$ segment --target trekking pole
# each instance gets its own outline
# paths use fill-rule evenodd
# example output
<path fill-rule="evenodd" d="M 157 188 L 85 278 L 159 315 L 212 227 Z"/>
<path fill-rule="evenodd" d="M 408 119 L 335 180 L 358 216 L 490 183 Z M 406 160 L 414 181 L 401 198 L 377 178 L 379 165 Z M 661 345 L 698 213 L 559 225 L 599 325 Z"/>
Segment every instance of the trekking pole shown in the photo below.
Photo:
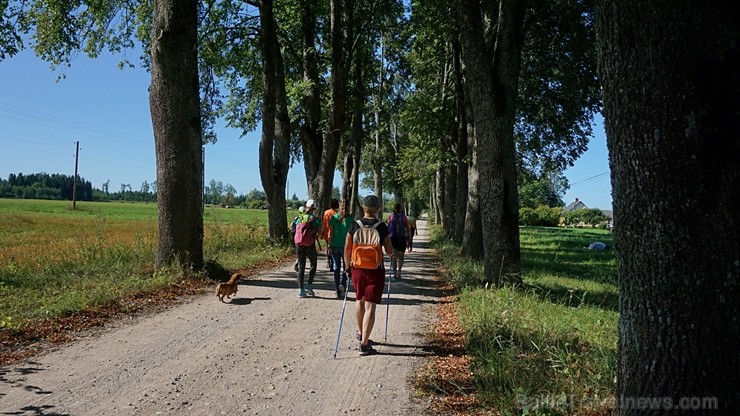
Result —
<path fill-rule="evenodd" d="M 344 299 L 342 305 L 342 310 L 341 314 L 336 342 L 334 355 L 334 359 L 336 359 L 337 352 L 338 352 L 340 336 L 342 327 L 345 310 L 345 307 L 347 298 L 347 294 L 349 291 L 349 287 L 351 284 L 351 279 L 347 279 L 347 287 L 345 288 Z M 346 278 L 346 268 L 345 271 L 341 274 L 343 274 L 342 279 Z"/>
<path fill-rule="evenodd" d="M 390 301 L 391 285 L 391 281 L 392 265 L 393 257 L 392 255 L 389 262 L 388 283 L 387 305 L 385 325 L 385 330 L 384 343 L 387 342 L 388 326 L 389 311 Z"/>

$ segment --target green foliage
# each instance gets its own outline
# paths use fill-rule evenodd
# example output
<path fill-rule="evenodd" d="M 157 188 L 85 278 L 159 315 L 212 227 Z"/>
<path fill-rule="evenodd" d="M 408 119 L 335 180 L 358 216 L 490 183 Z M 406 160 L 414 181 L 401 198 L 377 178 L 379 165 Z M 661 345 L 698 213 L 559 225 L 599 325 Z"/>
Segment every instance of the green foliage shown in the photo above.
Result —
<path fill-rule="evenodd" d="M 589 208 L 585 209 L 577 210 L 566 212 L 564 216 L 566 226 L 587 226 L 604 228 L 609 218 L 598 208 Z"/>
<path fill-rule="evenodd" d="M 613 244 L 610 234 L 600 230 L 587 230 L 529 227 L 521 230 L 523 288 L 484 289 L 483 264 L 459 256 L 459 247 L 449 242 L 437 228 L 432 231 L 433 245 L 439 254 L 446 273 L 445 278 L 460 291 L 458 310 L 460 322 L 467 337 L 466 350 L 474 357 L 472 366 L 477 395 L 485 407 L 495 409 L 503 414 L 573 414 L 585 410 L 578 407 L 591 405 L 595 407 L 613 395 L 617 353 L 618 294 L 616 264 L 613 252 L 594 252 L 586 249 L 587 244 L 595 239 Z"/>
<path fill-rule="evenodd" d="M 562 208 L 552 208 L 545 205 L 541 205 L 534 209 L 526 207 L 520 209 L 519 219 L 521 224 L 527 226 L 539 226 L 554 227 L 559 225 L 561 215 L 560 215 Z"/>
<path fill-rule="evenodd" d="M 523 49 L 517 103 L 517 121 L 515 129 L 518 153 L 521 157 L 519 164 L 535 172 L 562 171 L 572 164 L 585 151 L 592 132 L 593 117 L 601 108 L 600 88 L 596 72 L 597 56 L 593 18 L 592 1 L 555 0 L 557 1 L 531 2 L 527 15 L 525 44 Z"/>
<path fill-rule="evenodd" d="M 568 181 L 562 174 L 554 173 L 539 175 L 532 174 L 525 169 L 520 169 L 518 176 L 518 182 L 519 202 L 521 207 L 535 208 L 541 205 L 552 207 L 560 207 L 564 206 L 562 198 L 569 188 Z"/>
<path fill-rule="evenodd" d="M 0 62 L 6 58 L 14 56 L 18 52 L 23 49 L 23 41 L 20 35 L 22 15 L 20 7 L 14 1 L 11 5 L 8 0 L 0 0 Z"/>

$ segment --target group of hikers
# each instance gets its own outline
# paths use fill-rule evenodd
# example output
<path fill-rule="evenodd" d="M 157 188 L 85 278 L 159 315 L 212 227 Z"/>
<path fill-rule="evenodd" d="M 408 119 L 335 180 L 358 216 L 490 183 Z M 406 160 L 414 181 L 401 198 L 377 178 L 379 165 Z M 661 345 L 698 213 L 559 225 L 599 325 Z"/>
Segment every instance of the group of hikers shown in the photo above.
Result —
<path fill-rule="evenodd" d="M 383 258 L 383 250 L 391 259 L 392 280 L 401 280 L 405 251 L 413 251 L 413 239 L 416 232 L 416 218 L 405 216 L 402 204 L 396 204 L 386 223 L 379 218 L 380 200 L 376 195 L 368 195 L 362 201 L 363 217 L 356 220 L 349 212 L 348 201 L 332 199 L 330 206 L 320 217 L 314 200 L 309 199 L 291 224 L 297 257 L 294 268 L 298 275 L 298 296 L 302 298 L 315 295 L 313 283 L 317 270 L 318 254 L 322 249 L 321 240 L 325 242 L 328 271 L 333 272 L 336 296 L 341 299 L 346 296 L 348 273 L 355 291 L 355 312 L 358 328 L 356 337 L 359 342 L 359 354 L 364 356 L 376 353 L 369 338 L 374 324 L 376 307 L 381 301 L 385 284 L 385 270 Z M 307 282 L 305 280 L 306 260 L 310 265 Z"/>

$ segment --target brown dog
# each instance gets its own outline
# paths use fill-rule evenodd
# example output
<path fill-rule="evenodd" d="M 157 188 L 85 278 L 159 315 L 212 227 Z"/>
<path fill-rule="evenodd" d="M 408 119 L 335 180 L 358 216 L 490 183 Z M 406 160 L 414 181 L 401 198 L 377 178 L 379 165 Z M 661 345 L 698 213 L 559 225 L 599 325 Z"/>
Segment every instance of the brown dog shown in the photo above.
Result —
<path fill-rule="evenodd" d="M 229 281 L 225 283 L 221 283 L 217 285 L 217 296 L 221 302 L 224 302 L 224 297 L 231 299 L 231 296 L 237 294 L 237 284 L 243 276 L 238 273 L 233 273 Z"/>

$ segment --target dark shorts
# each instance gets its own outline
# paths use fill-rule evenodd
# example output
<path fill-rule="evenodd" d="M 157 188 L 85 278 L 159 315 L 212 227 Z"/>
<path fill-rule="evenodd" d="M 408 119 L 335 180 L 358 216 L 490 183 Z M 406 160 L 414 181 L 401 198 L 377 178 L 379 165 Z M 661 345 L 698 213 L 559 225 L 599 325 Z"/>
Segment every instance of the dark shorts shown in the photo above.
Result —
<path fill-rule="evenodd" d="M 383 268 L 373 269 L 361 269 L 353 267 L 351 273 L 352 283 L 355 289 L 356 297 L 357 300 L 363 300 L 377 304 L 381 302 L 385 285 L 385 271 Z"/>
<path fill-rule="evenodd" d="M 391 237 L 391 241 L 393 248 L 397 251 L 405 252 L 405 251 L 407 247 L 407 241 L 406 237 Z"/>

